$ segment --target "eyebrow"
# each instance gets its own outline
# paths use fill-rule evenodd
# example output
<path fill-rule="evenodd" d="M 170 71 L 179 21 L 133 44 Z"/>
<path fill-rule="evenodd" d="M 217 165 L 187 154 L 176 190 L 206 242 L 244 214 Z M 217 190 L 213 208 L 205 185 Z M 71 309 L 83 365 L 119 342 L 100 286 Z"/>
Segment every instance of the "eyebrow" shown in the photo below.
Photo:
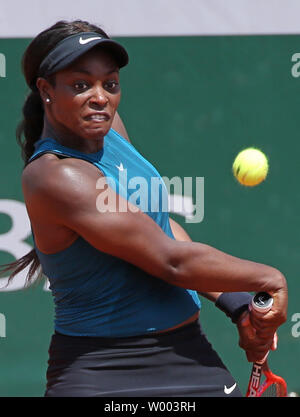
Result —
<path fill-rule="evenodd" d="M 89 75 L 94 75 L 91 72 L 85 69 L 78 67 L 80 68 L 76 68 L 71 72 L 79 73 L 83 73 Z M 108 70 L 105 74 L 105 75 L 109 75 L 115 72 L 119 72 L 119 71 L 118 67 L 114 67 L 114 68 Z"/>

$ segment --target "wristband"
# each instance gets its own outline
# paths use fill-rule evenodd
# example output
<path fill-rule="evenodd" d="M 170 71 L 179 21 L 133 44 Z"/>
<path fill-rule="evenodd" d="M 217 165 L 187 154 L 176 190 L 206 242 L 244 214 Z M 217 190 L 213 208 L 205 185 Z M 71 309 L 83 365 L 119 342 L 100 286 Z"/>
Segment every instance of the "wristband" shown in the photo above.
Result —
<path fill-rule="evenodd" d="M 237 323 L 238 319 L 243 312 L 247 310 L 251 301 L 253 297 L 250 293 L 244 292 L 223 292 L 218 298 L 215 303 L 216 307 L 217 307 L 225 313 L 231 319 L 233 323 Z"/>

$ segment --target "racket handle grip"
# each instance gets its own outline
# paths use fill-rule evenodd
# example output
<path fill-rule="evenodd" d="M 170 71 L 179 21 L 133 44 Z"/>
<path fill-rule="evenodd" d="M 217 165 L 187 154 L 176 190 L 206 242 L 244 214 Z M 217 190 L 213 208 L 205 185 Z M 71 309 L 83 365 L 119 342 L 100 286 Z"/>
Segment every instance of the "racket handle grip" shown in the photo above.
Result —
<path fill-rule="evenodd" d="M 273 299 L 271 295 L 265 292 L 258 292 L 252 299 L 252 301 L 249 307 L 250 312 L 251 310 L 255 311 L 255 314 L 258 315 L 262 316 L 271 310 L 273 303 Z M 261 365 L 265 362 L 268 356 L 269 352 L 268 352 L 262 360 L 256 362 L 256 364 Z M 276 335 L 274 335 L 275 339 Z"/>
<path fill-rule="evenodd" d="M 249 305 L 250 310 L 254 310 L 256 314 L 264 315 L 265 314 L 269 311 L 271 310 L 273 303 L 273 299 L 271 295 L 265 292 L 258 292 L 252 299 L 250 306 Z"/>

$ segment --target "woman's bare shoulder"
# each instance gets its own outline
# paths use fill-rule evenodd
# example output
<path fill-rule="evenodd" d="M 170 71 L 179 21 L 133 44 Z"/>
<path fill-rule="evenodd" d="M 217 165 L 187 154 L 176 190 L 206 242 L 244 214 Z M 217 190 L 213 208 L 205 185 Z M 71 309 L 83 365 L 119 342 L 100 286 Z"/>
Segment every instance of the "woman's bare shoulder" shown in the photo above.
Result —
<path fill-rule="evenodd" d="M 96 199 L 97 187 L 96 189 L 97 180 L 102 176 L 100 170 L 90 163 L 84 160 L 73 158 L 67 158 L 61 159 L 51 154 L 46 154 L 33 161 L 24 169 L 22 177 L 22 185 L 24 198 L 29 215 L 32 221 L 41 224 L 41 223 L 65 225 L 66 221 L 74 211 L 82 211 L 92 201 Z"/>
<path fill-rule="evenodd" d="M 90 163 L 84 160 L 75 158 L 60 158 L 53 154 L 44 154 L 27 165 L 24 169 L 22 175 L 22 186 L 29 190 L 35 190 L 38 188 L 43 188 L 46 184 L 48 187 L 50 183 L 54 185 L 61 186 L 63 181 L 69 179 L 76 181 L 79 176 L 82 180 L 85 176 L 97 178 L 101 176 L 101 171 Z"/>

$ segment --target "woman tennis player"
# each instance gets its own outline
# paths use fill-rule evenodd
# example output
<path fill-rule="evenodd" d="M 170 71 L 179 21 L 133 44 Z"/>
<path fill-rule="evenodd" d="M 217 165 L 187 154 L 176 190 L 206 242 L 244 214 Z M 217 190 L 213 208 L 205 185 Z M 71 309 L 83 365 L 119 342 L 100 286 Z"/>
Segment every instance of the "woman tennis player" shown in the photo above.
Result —
<path fill-rule="evenodd" d="M 249 361 L 260 360 L 273 345 L 273 338 L 277 328 L 286 320 L 287 300 L 286 282 L 282 273 L 272 267 L 231 256 L 207 245 L 192 241 L 182 228 L 169 218 L 168 213 L 161 209 L 162 199 L 166 197 L 166 188 L 160 196 L 151 194 L 150 186 L 141 198 L 148 203 L 143 210 L 129 199 L 135 190 L 127 188 L 128 181 L 138 177 L 150 184 L 151 178 L 161 178 L 156 170 L 132 145 L 117 111 L 121 96 L 119 70 L 129 62 L 125 48 L 111 39 L 98 27 L 82 21 L 67 22 L 61 21 L 36 36 L 26 50 L 23 59 L 23 73 L 31 91 L 23 107 L 24 120 L 17 130 L 25 162 L 22 183 L 25 201 L 31 223 L 35 248 L 29 253 L 9 266 L 12 271 L 11 278 L 24 267 L 31 265 L 28 281 L 40 270 L 48 277 L 55 304 L 55 326 L 49 349 L 46 396 L 242 396 L 233 378 L 202 332 L 199 322 L 200 292 L 213 301 L 237 324 L 240 345 L 245 351 Z M 248 292 L 268 291 L 274 298 L 273 309 L 262 319 L 258 319 L 246 310 L 251 296 Z M 156 209 L 151 211 L 152 202 Z"/>

